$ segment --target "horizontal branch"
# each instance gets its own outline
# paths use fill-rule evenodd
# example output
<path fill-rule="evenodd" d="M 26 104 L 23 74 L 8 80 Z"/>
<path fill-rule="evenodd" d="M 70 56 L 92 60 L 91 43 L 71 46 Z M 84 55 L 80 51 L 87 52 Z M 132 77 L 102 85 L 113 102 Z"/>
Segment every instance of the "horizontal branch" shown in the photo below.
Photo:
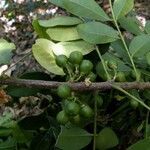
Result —
<path fill-rule="evenodd" d="M 0 79 L 0 85 L 10 85 L 20 87 L 35 88 L 39 88 L 48 89 L 57 88 L 59 85 L 64 84 L 68 84 L 71 88 L 72 90 L 79 91 L 86 91 L 103 90 L 108 90 L 112 89 L 112 84 L 114 84 L 120 86 L 122 88 L 127 90 L 132 89 L 140 89 L 138 90 L 150 89 L 150 82 L 124 82 L 120 83 L 114 82 L 98 82 L 92 83 L 88 86 L 84 83 L 86 82 L 80 82 L 76 83 L 66 82 L 48 81 L 38 80 L 34 80 L 16 79 Z"/>

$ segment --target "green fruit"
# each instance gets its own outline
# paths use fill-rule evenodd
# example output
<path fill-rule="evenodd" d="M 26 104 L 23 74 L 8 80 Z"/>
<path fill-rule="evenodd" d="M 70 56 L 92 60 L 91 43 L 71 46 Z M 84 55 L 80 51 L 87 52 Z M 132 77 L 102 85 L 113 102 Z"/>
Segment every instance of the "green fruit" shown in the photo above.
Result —
<path fill-rule="evenodd" d="M 59 123 L 63 125 L 65 125 L 69 120 L 68 116 L 66 115 L 65 111 L 61 110 L 63 111 L 61 111 L 58 113 L 56 118 L 58 122 Z"/>
<path fill-rule="evenodd" d="M 83 105 L 80 110 L 80 115 L 85 118 L 87 118 L 87 119 L 92 117 L 94 113 L 93 114 L 93 110 L 87 105 Z"/>
<path fill-rule="evenodd" d="M 89 75 L 88 73 L 87 79 L 88 77 L 90 81 L 93 82 L 96 80 L 97 75 L 92 72 L 91 71 Z"/>
<path fill-rule="evenodd" d="M 115 80 L 119 82 L 125 82 L 126 80 L 125 73 L 123 72 L 118 72 L 116 76 L 116 79 Z"/>
<path fill-rule="evenodd" d="M 78 104 L 74 102 L 68 102 L 65 107 L 65 112 L 70 116 L 75 116 L 79 113 L 80 109 L 80 108 L 79 104 Z"/>
<path fill-rule="evenodd" d="M 71 123 L 78 125 L 81 123 L 81 119 L 80 115 L 78 115 L 74 116 L 74 117 L 70 119 Z"/>
<path fill-rule="evenodd" d="M 111 69 L 117 69 L 117 62 L 113 60 L 109 60 L 108 63 L 108 67 Z"/>
<path fill-rule="evenodd" d="M 136 109 L 138 107 L 139 103 L 138 102 L 134 100 L 130 100 L 130 104 L 132 108 Z"/>
<path fill-rule="evenodd" d="M 71 89 L 67 84 L 63 84 L 61 85 L 57 88 L 57 92 L 58 96 L 62 98 L 66 98 L 71 96 Z"/>
<path fill-rule="evenodd" d="M 68 59 L 65 55 L 59 55 L 55 57 L 56 64 L 60 67 L 64 68 L 66 66 Z"/>
<path fill-rule="evenodd" d="M 96 66 L 96 72 L 99 77 L 101 77 L 104 81 L 107 80 L 107 76 L 105 72 L 101 63 L 102 62 L 98 62 Z M 109 71 L 110 78 L 112 79 L 114 75 L 114 72 L 113 75 L 111 70 L 111 72 Z"/>
<path fill-rule="evenodd" d="M 87 60 L 83 60 L 80 65 L 80 72 L 84 74 L 89 74 L 93 68 L 93 65 L 91 61 Z"/>
<path fill-rule="evenodd" d="M 69 61 L 73 64 L 80 64 L 83 58 L 83 57 L 82 53 L 78 51 L 75 51 L 71 53 L 69 57 Z"/>

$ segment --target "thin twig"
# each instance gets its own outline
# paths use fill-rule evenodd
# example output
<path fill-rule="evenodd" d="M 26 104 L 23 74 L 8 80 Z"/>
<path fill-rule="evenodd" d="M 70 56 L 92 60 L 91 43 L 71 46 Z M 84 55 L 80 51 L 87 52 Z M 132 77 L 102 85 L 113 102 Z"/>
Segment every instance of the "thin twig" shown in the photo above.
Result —
<path fill-rule="evenodd" d="M 63 84 L 67 84 L 73 89 L 71 90 L 78 91 L 88 91 L 103 90 L 101 91 L 109 90 L 113 89 L 112 84 L 114 84 L 125 90 L 134 89 L 144 90 L 145 89 L 150 89 L 150 82 L 121 82 L 123 83 L 116 82 L 112 82 L 108 81 L 104 82 L 98 82 L 92 83 L 88 86 L 84 83 L 86 82 L 75 82 L 77 83 L 69 82 L 63 82 L 51 81 L 35 80 L 17 79 L 0 79 L 0 85 L 9 85 L 21 87 L 35 88 L 39 88 L 48 89 L 56 88 L 60 85 Z"/>

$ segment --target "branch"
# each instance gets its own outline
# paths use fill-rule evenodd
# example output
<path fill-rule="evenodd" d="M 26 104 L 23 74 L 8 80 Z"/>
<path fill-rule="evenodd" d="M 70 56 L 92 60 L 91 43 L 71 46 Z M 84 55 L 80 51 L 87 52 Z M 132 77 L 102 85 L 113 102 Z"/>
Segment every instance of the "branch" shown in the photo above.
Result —
<path fill-rule="evenodd" d="M 86 82 L 80 82 L 76 83 L 66 82 L 48 81 L 38 80 L 34 80 L 16 79 L 0 79 L 0 85 L 8 85 L 20 87 L 34 88 L 38 88 L 49 89 L 56 88 L 60 85 L 63 84 L 67 84 L 73 89 L 71 90 L 78 91 L 89 91 L 100 90 L 104 91 L 105 90 L 109 90 L 113 88 L 112 85 L 114 84 L 121 87 L 122 88 L 127 90 L 132 89 L 140 89 L 138 90 L 150 89 L 150 82 L 121 82 L 123 83 L 112 82 L 106 81 L 108 82 L 98 82 L 92 83 L 88 86 L 84 83 Z"/>

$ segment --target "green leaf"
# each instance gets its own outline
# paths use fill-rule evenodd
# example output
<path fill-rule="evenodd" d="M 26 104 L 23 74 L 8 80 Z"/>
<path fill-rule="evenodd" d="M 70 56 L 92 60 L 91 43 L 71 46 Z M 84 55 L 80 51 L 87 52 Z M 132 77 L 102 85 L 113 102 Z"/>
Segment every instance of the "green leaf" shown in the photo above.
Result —
<path fill-rule="evenodd" d="M 149 150 L 150 144 L 150 139 L 145 139 L 141 140 L 134 144 L 130 146 L 127 150 Z"/>
<path fill-rule="evenodd" d="M 12 129 L 4 128 L 0 128 L 0 137 L 7 137 L 11 134 L 13 130 Z"/>
<path fill-rule="evenodd" d="M 107 21 L 111 19 L 108 16 L 100 6 L 93 0 L 62 0 L 66 10 L 75 15 L 80 16 L 78 17 L 83 17 L 91 19 L 103 21 Z"/>
<path fill-rule="evenodd" d="M 129 46 L 129 50 L 131 54 L 132 57 L 141 57 L 145 55 L 146 53 L 150 51 L 150 35 L 138 35 L 140 36 L 136 36 L 135 39 L 134 37 Z"/>
<path fill-rule="evenodd" d="M 110 46 L 119 56 L 120 57 L 124 59 L 124 60 L 128 60 L 129 63 L 130 61 L 127 54 L 123 44 L 121 40 L 117 40 L 117 41 L 112 42 Z"/>
<path fill-rule="evenodd" d="M 64 73 L 62 69 L 56 65 L 55 58 L 53 52 L 53 48 L 55 44 L 52 42 L 46 39 L 38 39 L 37 41 L 36 39 L 36 43 L 33 45 L 32 50 L 33 54 L 35 58 L 41 66 L 42 66 L 47 70 L 52 73 L 56 74 L 57 75 L 64 75 Z"/>
<path fill-rule="evenodd" d="M 50 20 L 40 20 L 38 21 L 40 26 L 44 27 L 48 27 L 63 26 L 69 26 L 76 25 L 82 23 L 82 20 L 79 19 L 75 17 L 63 16 L 57 16 L 57 17 L 49 19 Z"/>
<path fill-rule="evenodd" d="M 145 29 L 145 30 L 149 35 L 150 33 L 150 21 L 147 21 L 144 29 Z"/>
<path fill-rule="evenodd" d="M 56 46 L 53 47 L 53 51 L 55 55 L 58 55 L 63 54 L 67 56 L 69 56 L 71 52 L 76 51 L 78 51 L 82 52 L 83 55 L 85 55 L 89 53 L 94 50 L 94 46 L 93 44 L 89 44 L 89 43 L 82 40 L 78 40 L 80 41 L 65 42 L 60 42 L 54 45 Z"/>
<path fill-rule="evenodd" d="M 36 33 L 39 37 L 40 38 L 44 38 L 49 39 L 49 38 L 46 32 L 46 29 L 39 25 L 39 21 L 37 19 L 32 21 L 32 25 Z"/>
<path fill-rule="evenodd" d="M 117 146 L 119 142 L 118 138 L 114 131 L 110 128 L 105 128 L 103 129 L 102 129 L 96 138 L 96 148 L 99 150 L 104 150 Z"/>
<path fill-rule="evenodd" d="M 15 48 L 15 45 L 12 43 L 10 43 L 3 39 L 0 39 L 0 64 L 6 64 L 10 63 L 10 60 L 12 56 L 12 50 L 16 49 Z"/>
<path fill-rule="evenodd" d="M 116 71 L 119 72 L 125 72 L 127 75 L 131 70 L 131 68 L 126 65 L 123 61 L 114 55 L 111 54 L 107 52 L 108 53 L 106 53 L 102 56 L 105 62 L 109 62 L 107 61 L 111 60 L 117 63 L 117 67 Z M 103 79 L 106 80 L 106 76 L 103 66 L 101 62 L 99 62 L 96 67 L 96 71 L 99 76 Z M 107 67 L 107 69 L 109 73 L 109 74 L 114 76 L 114 71 L 113 71 Z"/>
<path fill-rule="evenodd" d="M 81 38 L 90 43 L 95 44 L 102 44 L 112 42 L 118 39 L 119 38 L 118 36 L 118 32 L 111 27 L 109 27 L 109 26 L 99 22 L 89 22 L 87 23 L 78 25 L 77 30 L 78 28 L 78 32 Z"/>
<path fill-rule="evenodd" d="M 16 148 L 15 149 L 16 145 L 16 141 L 12 138 L 7 139 L 6 141 L 0 142 L 0 150 L 15 150 Z"/>
<path fill-rule="evenodd" d="M 56 41 L 69 41 L 81 39 L 80 38 L 78 34 L 77 29 L 76 27 L 52 27 L 54 28 L 50 28 L 46 31 L 50 38 Z"/>
<path fill-rule="evenodd" d="M 21 87 L 17 87 L 13 85 L 14 86 L 7 86 L 6 90 L 7 90 L 8 95 L 15 97 L 31 96 L 31 95 L 33 96 L 42 91 L 40 90 L 42 89 L 37 88 L 33 88 Z M 26 73 L 21 76 L 19 76 L 19 78 L 24 79 L 40 80 L 50 80 L 50 76 L 44 73 L 40 72 L 29 72 L 31 73 Z M 25 91 L 27 92 L 24 92 Z"/>
<path fill-rule="evenodd" d="M 150 65 L 150 53 L 149 51 L 146 55 L 147 64 Z"/>
<path fill-rule="evenodd" d="M 32 89 L 28 88 L 22 87 L 19 88 L 15 86 L 9 86 L 7 89 L 7 93 L 11 96 L 15 97 L 30 96 L 32 95 L 33 96 L 37 94 L 40 90 L 38 89 L 30 88 Z M 24 92 L 25 91 L 27 92 Z"/>
<path fill-rule="evenodd" d="M 142 30 L 141 30 L 139 21 L 135 18 L 131 17 L 124 17 L 118 20 L 121 26 L 121 27 L 130 32 L 136 35 L 138 35 L 143 34 Z"/>
<path fill-rule="evenodd" d="M 52 4 L 56 5 L 62 8 L 65 8 L 63 2 L 63 0 L 49 0 Z"/>
<path fill-rule="evenodd" d="M 29 141 L 30 139 L 31 141 L 32 133 L 28 133 L 30 132 L 27 133 L 24 129 L 23 131 L 17 124 L 16 122 L 16 125 L 13 129 L 12 135 L 13 133 L 13 137 L 17 142 L 18 143 L 25 143 Z"/>
<path fill-rule="evenodd" d="M 123 17 L 133 9 L 134 4 L 134 0 L 115 0 L 113 6 L 114 16 L 115 14 L 116 19 L 118 19 L 122 17 Z"/>
<path fill-rule="evenodd" d="M 90 143 L 92 139 L 91 134 L 89 134 L 86 130 L 79 128 L 75 127 L 71 128 L 68 128 L 62 127 L 61 131 L 56 142 L 56 147 L 57 147 L 64 150 L 79 150 L 83 148 Z"/>

